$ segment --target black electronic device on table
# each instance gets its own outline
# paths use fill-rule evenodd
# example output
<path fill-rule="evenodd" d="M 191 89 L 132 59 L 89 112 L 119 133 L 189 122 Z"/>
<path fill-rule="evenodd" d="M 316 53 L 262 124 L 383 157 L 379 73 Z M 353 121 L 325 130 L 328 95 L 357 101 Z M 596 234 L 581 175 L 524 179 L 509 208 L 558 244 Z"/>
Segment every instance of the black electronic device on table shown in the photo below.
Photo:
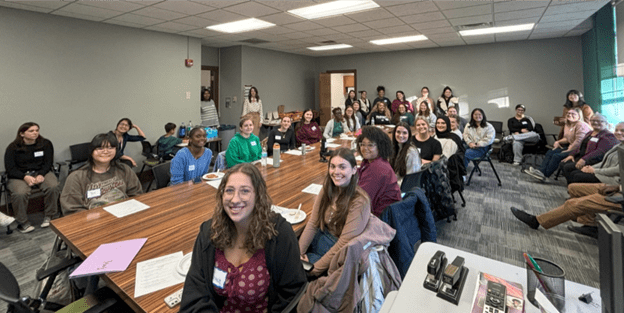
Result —
<path fill-rule="evenodd" d="M 465 283 L 469 269 L 464 266 L 465 259 L 459 256 L 454 259 L 452 263 L 448 265 L 443 272 L 442 277 L 442 285 L 439 289 L 437 296 L 450 302 L 456 305 L 458 305 Z"/>
<path fill-rule="evenodd" d="M 326 146 L 326 140 L 324 136 L 323 136 L 321 140 L 321 142 L 319 152 L 320 158 L 319 162 L 327 162 L 329 161 L 325 158 L 328 154 L 328 152 Z"/>
<path fill-rule="evenodd" d="M 447 259 L 443 251 L 437 251 L 431 259 L 427 265 L 427 275 L 423 284 L 425 288 L 435 292 L 437 292 L 440 286 L 442 281 L 441 277 L 443 272 L 446 267 L 447 263 Z"/>
<path fill-rule="evenodd" d="M 506 313 L 506 303 L 505 301 L 506 297 L 506 287 L 499 283 L 492 281 L 488 281 L 483 313 Z"/>

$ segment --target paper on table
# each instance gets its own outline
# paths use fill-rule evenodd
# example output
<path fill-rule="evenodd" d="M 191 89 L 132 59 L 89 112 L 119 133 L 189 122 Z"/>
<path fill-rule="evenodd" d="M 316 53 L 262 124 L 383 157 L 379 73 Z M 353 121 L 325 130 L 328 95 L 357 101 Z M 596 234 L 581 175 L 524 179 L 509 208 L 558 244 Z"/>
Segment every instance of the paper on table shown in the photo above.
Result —
<path fill-rule="evenodd" d="M 104 208 L 104 210 L 117 217 L 117 218 L 121 218 L 135 213 L 150 208 L 149 206 L 134 199 L 132 199 L 113 205 Z"/>
<path fill-rule="evenodd" d="M 336 148 L 341 146 L 340 144 L 328 143 L 326 145 L 327 148 Z"/>
<path fill-rule="evenodd" d="M 216 189 L 218 189 L 219 186 L 222 180 L 223 179 L 221 179 L 217 180 L 207 181 L 206 183 L 211 186 L 215 188 Z"/>
<path fill-rule="evenodd" d="M 267 166 L 271 166 L 273 163 L 273 158 L 267 158 Z M 252 163 L 252 164 L 256 164 L 261 162 L 261 160 L 257 160 L 253 162 Z M 283 162 L 282 158 L 281 160 L 280 158 L 280 163 Z"/>
<path fill-rule="evenodd" d="M 318 195 L 320 192 L 322 188 L 322 185 L 318 184 L 310 184 L 309 186 L 302 190 L 302 192 Z"/>
<path fill-rule="evenodd" d="M 298 156 L 301 156 L 302 154 L 303 153 L 299 150 L 289 150 L 284 153 L 286 154 L 294 155 Z"/>
<path fill-rule="evenodd" d="M 549 313 L 560 313 L 555 307 L 539 289 L 540 288 L 536 288 L 535 293 L 535 299 L 539 304 L 542 310 L 542 312 Z"/>
<path fill-rule="evenodd" d="M 331 143 L 335 141 L 335 138 L 328 138 L 330 139 L 326 139 L 327 144 L 328 143 Z"/>
<path fill-rule="evenodd" d="M 139 238 L 141 239 L 136 239 L 104 244 L 100 245 L 80 266 L 69 275 L 69 278 L 75 278 L 84 276 L 95 275 L 112 272 L 120 272 L 126 270 L 136 255 L 147 240 L 147 238 Z"/>
<path fill-rule="evenodd" d="M 176 266 L 183 257 L 182 251 L 180 251 L 175 253 L 137 263 L 134 298 L 135 298 L 184 282 L 185 277 L 177 273 Z"/>

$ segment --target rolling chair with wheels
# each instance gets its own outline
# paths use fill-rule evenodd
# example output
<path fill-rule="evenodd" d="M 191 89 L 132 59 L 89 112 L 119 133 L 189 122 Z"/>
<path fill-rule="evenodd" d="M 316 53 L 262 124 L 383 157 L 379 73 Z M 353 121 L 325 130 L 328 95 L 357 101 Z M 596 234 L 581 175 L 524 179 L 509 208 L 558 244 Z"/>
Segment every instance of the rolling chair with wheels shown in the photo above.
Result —
<path fill-rule="evenodd" d="M 489 162 L 494 173 L 498 181 L 498 186 L 502 186 L 501 180 L 500 179 L 493 164 L 490 156 L 493 151 L 493 149 L 491 145 L 490 145 L 487 152 L 482 156 L 476 159 L 470 159 L 474 166 L 466 183 L 466 186 L 469 186 L 472 178 L 475 171 L 478 171 L 478 175 L 481 176 L 482 172 L 479 166 L 481 162 L 485 161 Z"/>

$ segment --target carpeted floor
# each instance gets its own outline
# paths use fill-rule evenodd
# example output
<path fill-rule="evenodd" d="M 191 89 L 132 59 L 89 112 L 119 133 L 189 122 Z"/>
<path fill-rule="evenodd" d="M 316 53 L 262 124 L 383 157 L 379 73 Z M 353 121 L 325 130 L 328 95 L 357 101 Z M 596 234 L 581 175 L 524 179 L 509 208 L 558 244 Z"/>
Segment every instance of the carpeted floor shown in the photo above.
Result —
<path fill-rule="evenodd" d="M 533 230 L 513 217 L 509 208 L 515 206 L 535 214 L 545 212 L 562 204 L 568 196 L 565 185 L 565 178 L 548 184 L 538 183 L 520 172 L 520 167 L 494 161 L 494 165 L 502 181 L 502 187 L 498 186 L 489 164 L 482 164 L 483 177 L 474 176 L 470 186 L 463 192 L 467 203 L 464 209 L 458 204 L 458 220 L 448 224 L 444 221 L 438 222 L 438 243 L 518 266 L 524 266 L 522 252 L 527 252 L 536 257 L 542 257 L 553 261 L 563 267 L 566 272 L 566 279 L 594 287 L 599 288 L 598 255 L 597 240 L 569 232 L 565 227 L 571 222 L 560 225 L 549 230 Z M 4 234 L 5 228 L 0 230 L 0 261 L 8 267 L 16 276 L 23 294 L 31 295 L 35 285 L 35 271 L 46 259 L 53 243 L 55 236 L 50 229 L 42 229 L 37 226 L 37 230 L 29 234 L 22 234 L 17 231 L 10 235 Z M 40 214 L 34 214 L 29 217 L 34 225 L 38 225 L 44 217 Z M 0 313 L 4 313 L 7 306 L 0 304 Z"/>

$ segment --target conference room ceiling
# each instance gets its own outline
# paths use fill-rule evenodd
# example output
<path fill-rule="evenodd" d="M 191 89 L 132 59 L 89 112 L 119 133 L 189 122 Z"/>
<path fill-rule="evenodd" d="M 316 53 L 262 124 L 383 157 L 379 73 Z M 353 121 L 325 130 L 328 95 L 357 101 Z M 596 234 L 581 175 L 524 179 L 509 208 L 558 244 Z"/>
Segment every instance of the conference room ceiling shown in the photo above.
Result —
<path fill-rule="evenodd" d="M 12 1 L 0 0 L 1 6 L 99 22 L 200 38 L 203 46 L 220 47 L 243 45 L 310 56 L 344 55 L 349 54 L 478 44 L 510 41 L 579 36 L 594 27 L 589 17 L 606 4 L 609 0 L 591 1 L 375 1 L 380 7 L 366 11 L 313 20 L 304 19 L 291 14 L 286 11 L 329 1 L 320 0 L 310 1 L 69 1 Z M 494 26 L 537 23 L 532 30 L 511 33 L 461 37 L 458 33 L 455 26 L 490 22 Z M 209 30 L 204 27 L 254 17 L 278 25 L 267 29 L 234 34 L 227 34 Z M 428 40 L 416 42 L 378 46 L 368 42 L 371 40 L 423 34 Z M 311 51 L 306 47 L 333 44 L 351 44 L 353 48 L 325 51 Z M 244 41 L 260 41 L 264 43 L 250 43 Z"/>

